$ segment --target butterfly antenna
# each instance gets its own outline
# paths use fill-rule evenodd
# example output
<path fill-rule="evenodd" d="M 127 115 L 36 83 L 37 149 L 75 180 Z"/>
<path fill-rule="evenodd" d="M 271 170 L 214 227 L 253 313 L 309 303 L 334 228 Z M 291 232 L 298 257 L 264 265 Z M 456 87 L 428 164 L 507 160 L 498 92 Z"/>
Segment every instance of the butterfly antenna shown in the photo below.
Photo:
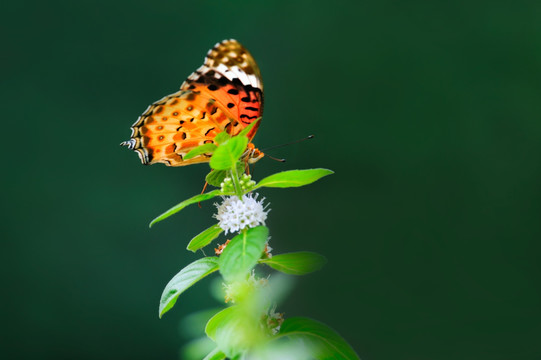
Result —
<path fill-rule="evenodd" d="M 261 150 L 261 151 L 265 151 L 282 147 L 290 145 L 307 140 L 314 138 L 314 135 L 310 135 L 306 137 L 301 139 L 296 140 L 286 143 L 269 147 Z M 276 158 L 275 160 L 277 160 Z M 280 161 L 279 159 L 278 161 Z"/>
<path fill-rule="evenodd" d="M 279 159 L 271 156 L 267 154 L 265 154 L 265 156 L 273 160 L 284 163 L 285 161 L 286 163 L 286 159 Z"/>

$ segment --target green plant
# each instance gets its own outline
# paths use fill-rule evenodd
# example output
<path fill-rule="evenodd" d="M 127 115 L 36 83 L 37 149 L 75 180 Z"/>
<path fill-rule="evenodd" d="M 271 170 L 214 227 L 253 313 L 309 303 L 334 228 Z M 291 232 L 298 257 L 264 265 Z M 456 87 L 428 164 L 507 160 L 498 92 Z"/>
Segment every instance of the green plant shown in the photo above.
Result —
<path fill-rule="evenodd" d="M 271 249 L 268 244 L 269 230 L 265 225 L 268 209 L 253 191 L 263 187 L 280 188 L 305 186 L 334 172 L 326 169 L 295 170 L 281 172 L 267 177 L 257 182 L 244 172 L 247 158 L 246 151 L 248 140 L 246 136 L 254 123 L 232 138 L 225 132 L 220 134 L 215 141 L 219 145 L 207 144 L 194 149 L 186 155 L 185 159 L 202 154 L 212 154 L 210 162 L 211 171 L 206 178 L 207 182 L 218 189 L 195 196 L 178 204 L 153 220 L 151 226 L 181 210 L 186 206 L 221 196 L 223 200 L 215 217 L 219 222 L 197 235 L 189 242 L 187 249 L 194 252 L 208 245 L 223 233 L 231 233 L 232 238 L 216 250 L 217 256 L 206 256 L 189 264 L 170 280 L 164 290 L 160 301 L 159 312 L 160 318 L 173 307 L 182 293 L 203 278 L 215 272 L 221 275 L 225 292 L 225 301 L 229 306 L 213 315 L 206 324 L 205 333 L 215 344 L 215 348 L 204 359 L 358 359 L 357 354 L 337 333 L 325 325 L 312 319 L 298 317 L 284 319 L 283 314 L 276 312 L 277 302 L 287 285 L 282 278 L 259 277 L 253 269 L 257 266 L 267 266 L 282 273 L 293 275 L 302 275 L 320 269 L 326 261 L 324 257 L 312 252 L 300 252 L 271 255 Z"/>

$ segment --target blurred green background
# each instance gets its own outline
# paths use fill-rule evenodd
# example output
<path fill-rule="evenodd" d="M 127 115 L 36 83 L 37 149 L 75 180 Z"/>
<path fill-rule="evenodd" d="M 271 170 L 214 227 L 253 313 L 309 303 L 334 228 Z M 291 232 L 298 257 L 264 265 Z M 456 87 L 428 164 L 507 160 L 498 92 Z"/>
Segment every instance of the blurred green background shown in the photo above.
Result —
<path fill-rule="evenodd" d="M 2 190 L 2 343 L 7 359 L 176 359 L 185 340 L 179 332 L 179 322 L 186 314 L 217 305 L 209 294 L 209 281 L 189 290 L 163 320 L 158 320 L 158 301 L 165 283 L 185 265 L 199 257 L 184 250 L 190 238 L 212 224 L 213 204 L 190 208 L 149 230 L 148 221 L 172 205 L 201 191 L 208 165 L 173 168 L 141 165 L 136 154 L 118 145 L 130 136 L 130 126 L 151 102 L 177 90 L 184 79 L 201 64 L 208 49 L 224 38 L 237 38 L 251 51 L 261 68 L 266 91 L 265 116 L 255 141 L 260 149 L 314 134 L 316 139 L 269 152 L 272 156 L 288 158 L 284 165 L 265 158 L 255 165 L 256 179 L 280 170 L 316 167 L 332 168 L 336 174 L 306 188 L 261 191 L 273 205 L 268 221 L 275 253 L 309 249 L 326 255 L 330 263 L 320 272 L 300 279 L 282 309 L 289 316 L 308 316 L 323 321 L 341 333 L 364 359 L 541 359 L 541 314 L 540 255 L 541 223 L 541 3 L 525 1 L 501 2 L 229 0 L 201 1 L 162 0 L 146 1 L 22 1 L 2 3 L 1 89 L 3 134 Z"/>

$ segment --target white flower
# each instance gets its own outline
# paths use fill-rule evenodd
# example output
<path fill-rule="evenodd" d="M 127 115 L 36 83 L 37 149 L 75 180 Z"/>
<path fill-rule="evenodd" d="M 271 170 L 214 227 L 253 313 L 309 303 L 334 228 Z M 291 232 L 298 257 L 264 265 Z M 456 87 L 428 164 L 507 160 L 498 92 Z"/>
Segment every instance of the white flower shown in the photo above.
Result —
<path fill-rule="evenodd" d="M 215 204 L 219 212 L 213 216 L 219 220 L 219 226 L 224 230 L 226 235 L 229 232 L 234 233 L 246 228 L 252 228 L 261 225 L 265 225 L 265 221 L 269 210 L 265 211 L 266 207 L 263 206 L 263 202 L 264 198 L 260 201 L 257 200 L 258 194 L 254 196 L 248 195 L 242 195 L 242 201 L 236 196 L 226 197 L 221 205 Z"/>

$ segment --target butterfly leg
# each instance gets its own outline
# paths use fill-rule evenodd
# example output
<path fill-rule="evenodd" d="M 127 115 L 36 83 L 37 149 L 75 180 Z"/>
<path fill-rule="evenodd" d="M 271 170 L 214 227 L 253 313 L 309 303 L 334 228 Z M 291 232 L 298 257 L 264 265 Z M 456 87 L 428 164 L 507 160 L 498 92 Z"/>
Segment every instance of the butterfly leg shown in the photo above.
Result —
<path fill-rule="evenodd" d="M 208 183 L 209 182 L 205 182 L 204 186 L 201 193 L 202 194 L 204 193 L 207 187 Z M 199 209 L 200 208 L 202 208 L 201 203 L 202 202 L 198 202 Z"/>

